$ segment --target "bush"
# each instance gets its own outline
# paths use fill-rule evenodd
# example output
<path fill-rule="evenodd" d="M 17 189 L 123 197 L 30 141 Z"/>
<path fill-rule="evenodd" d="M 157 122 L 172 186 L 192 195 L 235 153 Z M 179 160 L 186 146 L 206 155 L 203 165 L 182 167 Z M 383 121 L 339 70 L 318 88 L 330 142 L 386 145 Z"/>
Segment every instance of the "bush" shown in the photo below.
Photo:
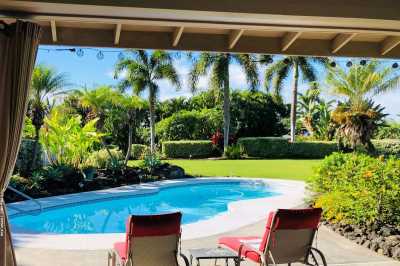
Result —
<path fill-rule="evenodd" d="M 400 125 L 398 124 L 391 124 L 393 125 L 383 126 L 378 128 L 374 136 L 374 138 L 379 139 L 400 139 Z"/>
<path fill-rule="evenodd" d="M 230 145 L 224 153 L 224 157 L 226 157 L 228 159 L 240 159 L 242 156 L 242 150 L 240 146 L 238 145 L 232 145 L 231 147 Z"/>
<path fill-rule="evenodd" d="M 18 173 L 23 176 L 26 177 L 30 176 L 32 171 L 38 170 L 39 169 L 43 166 L 42 155 L 42 147 L 39 142 L 37 152 L 36 159 L 34 163 L 32 162 L 33 156 L 33 152 L 35 141 L 30 139 L 23 139 L 21 143 L 20 148 L 16 162 L 14 170 L 14 172 Z M 32 164 L 32 169 L 29 169 Z"/>
<path fill-rule="evenodd" d="M 131 153 L 131 158 L 136 160 L 141 159 L 145 152 L 147 152 L 149 150 L 148 146 L 141 144 L 132 144 Z"/>
<path fill-rule="evenodd" d="M 205 109 L 201 111 L 181 111 L 157 123 L 156 127 L 157 135 L 161 141 L 172 140 L 188 140 L 209 139 L 219 128 L 222 124 L 222 112 L 214 109 Z"/>
<path fill-rule="evenodd" d="M 336 151 L 337 151 L 337 144 L 333 142 L 314 141 L 304 142 L 289 143 L 288 139 L 284 138 L 272 137 L 259 137 L 255 138 L 242 138 L 238 140 L 238 144 L 246 155 L 250 157 L 269 158 L 322 158 Z"/>
<path fill-rule="evenodd" d="M 398 207 L 400 204 L 400 160 L 391 157 L 385 161 L 382 157 L 376 158 L 364 154 L 348 153 L 350 154 L 335 153 L 324 159 L 321 165 L 315 170 L 315 174 L 309 181 L 309 188 L 315 193 L 313 199 L 317 207 L 323 207 L 325 218 L 334 222 L 363 225 L 370 223 L 387 224 L 397 225 L 400 221 L 400 210 Z"/>
<path fill-rule="evenodd" d="M 86 168 L 87 167 L 93 167 L 97 169 L 109 169 L 114 168 L 116 164 L 123 160 L 123 156 L 122 152 L 118 149 L 109 149 L 107 152 L 107 149 L 101 149 L 101 150 L 93 152 L 90 155 L 87 159 L 85 163 Z"/>
<path fill-rule="evenodd" d="M 193 141 L 166 141 L 162 142 L 162 154 L 168 158 L 205 158 L 209 157 L 213 155 L 213 146 L 210 140 Z"/>
<path fill-rule="evenodd" d="M 383 140 L 373 140 L 372 142 L 376 150 L 377 154 L 381 155 L 388 156 L 392 155 L 400 158 L 400 140 L 398 139 L 385 139 Z"/>

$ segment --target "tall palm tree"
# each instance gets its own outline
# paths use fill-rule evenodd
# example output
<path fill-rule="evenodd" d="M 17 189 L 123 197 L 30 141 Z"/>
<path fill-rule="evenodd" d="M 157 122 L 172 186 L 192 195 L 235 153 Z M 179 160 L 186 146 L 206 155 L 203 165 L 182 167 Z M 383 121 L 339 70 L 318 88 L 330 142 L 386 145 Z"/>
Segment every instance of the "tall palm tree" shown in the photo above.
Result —
<path fill-rule="evenodd" d="M 297 106 L 297 99 L 299 82 L 300 74 L 305 82 L 313 82 L 317 81 L 317 65 L 326 66 L 327 59 L 323 58 L 295 56 L 289 56 L 277 61 L 268 66 L 265 72 L 265 84 L 267 91 L 273 90 L 273 94 L 276 98 L 280 98 L 280 94 L 283 87 L 284 82 L 289 78 L 289 74 L 292 73 L 292 98 L 291 102 L 290 125 L 290 130 L 291 142 L 295 141 L 296 124 Z"/>
<path fill-rule="evenodd" d="M 148 90 L 150 121 L 150 148 L 151 152 L 155 152 L 155 110 L 157 98 L 159 91 L 158 81 L 165 79 L 178 89 L 180 89 L 180 81 L 176 70 L 173 64 L 173 57 L 167 52 L 158 50 L 151 52 L 143 50 L 130 50 L 132 56 L 128 58 L 123 58 L 118 61 L 115 67 L 115 78 L 119 78 L 125 71 L 126 75 L 121 81 L 119 85 L 124 92 L 127 88 L 132 88 L 135 95 L 139 95 L 146 90 Z"/>
<path fill-rule="evenodd" d="M 54 103 L 54 98 L 58 95 L 64 93 L 63 89 L 69 85 L 67 77 L 65 73 L 58 73 L 54 68 L 41 64 L 34 68 L 31 81 L 30 92 L 30 99 L 29 103 L 30 117 L 32 119 L 32 123 L 35 129 L 34 146 L 32 152 L 32 164 L 36 161 L 40 136 L 40 130 L 44 123 L 44 118 L 50 111 Z M 28 168 L 32 169 L 32 165 Z"/>
<path fill-rule="evenodd" d="M 197 91 L 197 84 L 200 76 L 205 76 L 210 69 L 211 71 L 211 90 L 217 91 L 219 95 L 222 90 L 223 100 L 224 126 L 224 151 L 228 148 L 229 143 L 230 117 L 230 87 L 229 66 L 234 62 L 241 66 L 245 74 L 251 90 L 256 90 L 259 84 L 256 60 L 253 55 L 247 54 L 214 53 L 201 53 L 194 61 L 192 69 L 190 73 L 190 85 L 193 92 Z"/>
<path fill-rule="evenodd" d="M 318 107 L 320 103 L 320 89 L 310 88 L 304 94 L 300 93 L 299 92 L 299 97 L 298 102 L 299 106 L 298 111 L 303 125 L 311 136 L 314 134 L 315 128 L 314 122 L 316 114 L 317 114 L 319 110 Z"/>
<path fill-rule="evenodd" d="M 377 61 L 373 60 L 365 65 L 354 65 L 349 69 L 344 69 L 339 67 L 331 68 L 326 78 L 326 82 L 332 92 L 347 99 L 345 103 L 340 103 L 336 109 L 332 114 L 332 119 L 338 126 L 338 135 L 340 143 L 354 149 L 360 144 L 365 146 L 369 151 L 374 152 L 374 147 L 370 141 L 376 128 L 383 122 L 383 119 L 386 115 L 382 112 L 384 108 L 379 105 L 375 105 L 372 101 L 372 97 L 379 95 L 400 87 L 400 78 L 399 74 L 396 70 Z M 343 140 L 347 142 L 343 144 Z"/>

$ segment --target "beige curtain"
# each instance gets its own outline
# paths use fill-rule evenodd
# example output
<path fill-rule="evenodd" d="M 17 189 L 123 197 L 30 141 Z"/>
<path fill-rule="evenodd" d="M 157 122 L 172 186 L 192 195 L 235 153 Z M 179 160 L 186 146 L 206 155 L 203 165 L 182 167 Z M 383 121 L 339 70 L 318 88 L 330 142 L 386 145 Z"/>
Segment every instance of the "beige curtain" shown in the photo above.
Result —
<path fill-rule="evenodd" d="M 21 133 L 27 106 L 30 80 L 36 57 L 40 34 L 40 27 L 35 24 L 27 22 L 17 21 L 16 23 L 8 26 L 0 32 L 0 265 L 11 266 L 17 265 L 15 259 L 3 196 L 6 189 L 15 164 L 16 158 L 19 148 L 21 137 Z"/>

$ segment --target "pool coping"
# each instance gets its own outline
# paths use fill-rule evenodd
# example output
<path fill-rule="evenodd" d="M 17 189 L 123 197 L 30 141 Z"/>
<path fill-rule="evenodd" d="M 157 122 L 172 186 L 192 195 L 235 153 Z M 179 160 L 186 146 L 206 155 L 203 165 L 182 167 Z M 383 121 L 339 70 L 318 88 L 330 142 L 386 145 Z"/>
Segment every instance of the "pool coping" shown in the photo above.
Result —
<path fill-rule="evenodd" d="M 228 204 L 228 211 L 219 214 L 209 219 L 182 225 L 182 239 L 186 240 L 199 238 L 234 230 L 247 225 L 255 223 L 265 218 L 269 212 L 278 208 L 293 208 L 304 202 L 305 190 L 305 183 L 300 181 L 260 178 L 226 177 L 204 177 L 198 178 L 167 180 L 119 187 L 102 190 L 56 196 L 37 199 L 42 205 L 43 209 L 49 209 L 72 205 L 85 202 L 102 201 L 117 198 L 156 193 L 160 190 L 164 188 L 193 184 L 219 182 L 247 180 L 260 181 L 268 184 L 273 192 L 278 192 L 278 194 L 270 197 L 237 201 Z M 57 234 L 13 232 L 13 241 L 15 246 L 19 247 L 38 248 L 83 250 L 94 250 L 110 248 L 114 242 L 124 240 L 125 234 L 121 233 L 89 234 Z M 23 201 L 9 204 L 6 206 L 14 206 L 25 211 L 31 211 L 37 209 L 37 205 L 29 201 Z M 17 216 L 18 212 L 9 208 L 10 218 Z M 251 204 L 251 208 L 247 207 Z"/>

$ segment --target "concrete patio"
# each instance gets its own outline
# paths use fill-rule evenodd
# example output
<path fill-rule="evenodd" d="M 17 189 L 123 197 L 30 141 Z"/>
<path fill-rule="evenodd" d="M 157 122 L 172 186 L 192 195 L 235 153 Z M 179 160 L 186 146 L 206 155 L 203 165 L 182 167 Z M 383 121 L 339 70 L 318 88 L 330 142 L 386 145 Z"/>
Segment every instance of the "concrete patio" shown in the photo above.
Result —
<path fill-rule="evenodd" d="M 356 266 L 366 265 L 371 266 L 400 266 L 400 262 L 391 259 L 377 254 L 348 240 L 324 227 L 321 227 L 317 239 L 318 248 L 322 250 L 326 256 L 329 265 L 336 266 L 343 266 L 347 265 Z M 70 250 L 66 251 L 62 250 L 32 249 L 24 248 L 16 248 L 16 253 L 18 265 L 23 266 L 54 266 L 107 265 L 107 250 L 88 251 L 78 250 Z M 218 239 L 219 235 L 198 239 L 183 241 L 182 246 L 183 251 L 187 254 L 187 249 L 205 247 L 215 247 Z M 263 220 L 255 224 L 241 228 L 233 232 L 222 234 L 225 235 L 233 235 L 237 236 L 244 235 L 261 235 L 264 229 L 265 223 Z M 241 265 L 245 266 L 254 264 L 244 262 Z M 200 265 L 214 265 L 213 262 L 209 264 L 203 263 Z M 220 265 L 224 265 L 221 260 Z"/>

